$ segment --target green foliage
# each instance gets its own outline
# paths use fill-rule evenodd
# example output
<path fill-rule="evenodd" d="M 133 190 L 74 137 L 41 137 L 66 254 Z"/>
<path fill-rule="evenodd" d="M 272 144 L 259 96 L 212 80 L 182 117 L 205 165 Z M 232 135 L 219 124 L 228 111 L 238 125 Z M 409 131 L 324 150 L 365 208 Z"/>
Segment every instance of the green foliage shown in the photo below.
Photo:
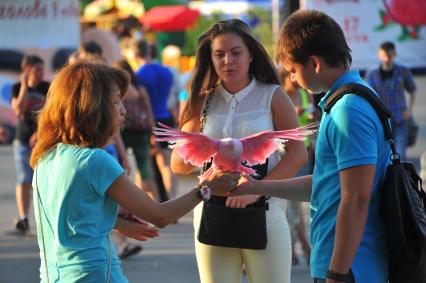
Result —
<path fill-rule="evenodd" d="M 269 55 L 273 58 L 274 54 L 274 42 L 272 30 L 272 15 L 270 11 L 260 8 L 255 8 L 248 12 L 250 18 L 257 17 L 259 20 L 257 25 L 253 29 L 252 27 L 252 31 L 257 39 L 265 48 Z"/>
<path fill-rule="evenodd" d="M 263 45 L 267 51 L 270 56 L 274 56 L 274 45 L 272 31 L 272 19 L 270 11 L 265 10 L 260 8 L 254 8 L 253 10 L 249 11 L 248 15 L 249 19 L 257 17 L 259 19 L 258 23 L 252 30 L 255 36 Z M 188 56 L 195 55 L 196 51 L 196 47 L 197 41 L 200 35 L 204 32 L 212 25 L 218 21 L 227 18 L 224 14 L 220 13 L 216 13 L 208 17 L 204 16 L 200 16 L 196 25 L 193 29 L 186 31 L 185 36 L 185 44 L 182 50 L 182 55 Z"/>
<path fill-rule="evenodd" d="M 180 5 L 182 4 L 178 2 L 180 1 L 174 0 L 138 0 L 143 3 L 145 10 L 147 11 L 152 8 L 158 6 L 178 5 Z M 117 1 L 119 0 L 115 0 Z"/>
<path fill-rule="evenodd" d="M 190 56 L 195 55 L 197 47 L 197 43 L 199 36 L 203 33 L 215 23 L 225 17 L 222 13 L 213 14 L 209 17 L 204 16 L 200 16 L 197 22 L 193 28 L 185 32 L 185 44 L 182 50 L 182 55 L 186 56 Z"/>
<path fill-rule="evenodd" d="M 80 0 L 80 13 L 82 14 L 83 12 L 85 7 L 93 1 L 91 0 Z"/>

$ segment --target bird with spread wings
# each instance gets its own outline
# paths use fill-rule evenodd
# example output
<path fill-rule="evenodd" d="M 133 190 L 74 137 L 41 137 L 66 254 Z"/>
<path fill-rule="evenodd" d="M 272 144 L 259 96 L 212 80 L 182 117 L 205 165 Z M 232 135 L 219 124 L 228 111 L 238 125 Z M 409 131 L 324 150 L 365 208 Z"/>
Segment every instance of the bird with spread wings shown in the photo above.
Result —
<path fill-rule="evenodd" d="M 302 141 L 309 135 L 313 134 L 317 129 L 316 123 L 293 129 L 276 131 L 272 130 L 263 131 L 240 139 L 230 138 L 217 139 L 209 137 L 201 133 L 193 132 L 187 132 L 172 128 L 160 123 L 158 124 L 162 127 L 154 127 L 153 132 L 157 136 L 156 140 L 162 142 L 168 142 L 169 144 L 183 160 L 185 164 L 189 163 L 194 166 L 201 167 L 207 162 L 212 162 L 212 166 L 199 177 L 202 182 L 216 170 L 241 173 L 245 175 L 255 175 L 256 171 L 249 167 L 265 163 L 267 158 L 278 149 L 283 149 L 284 145 L 287 140 L 293 140 Z"/>

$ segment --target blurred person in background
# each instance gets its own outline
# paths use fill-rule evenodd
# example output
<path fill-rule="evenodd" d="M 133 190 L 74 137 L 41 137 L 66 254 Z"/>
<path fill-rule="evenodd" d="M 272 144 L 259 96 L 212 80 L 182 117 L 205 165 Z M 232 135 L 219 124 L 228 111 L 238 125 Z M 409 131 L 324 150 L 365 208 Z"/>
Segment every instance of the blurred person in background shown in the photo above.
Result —
<path fill-rule="evenodd" d="M 143 87 L 138 86 L 136 78 L 133 71 L 127 61 L 123 59 L 113 63 L 113 67 L 123 70 L 129 74 L 130 78 L 130 84 L 126 94 L 123 99 L 124 106 L 126 110 L 126 120 L 121 133 L 126 148 L 132 148 L 136 161 L 138 171 L 141 177 L 141 182 L 137 177 L 135 183 L 154 199 L 159 201 L 151 162 L 150 153 L 151 141 L 155 141 L 151 139 L 152 129 L 155 125 L 155 122 L 150 103 L 149 97 L 146 91 Z"/>
<path fill-rule="evenodd" d="M 180 100 L 179 98 L 182 88 L 180 76 L 181 76 L 180 71 L 180 63 L 181 51 L 179 47 L 172 45 L 167 45 L 162 51 L 162 57 L 161 55 L 163 65 L 169 68 L 173 75 L 173 83 L 170 92 L 168 100 L 168 106 L 169 110 L 173 116 L 176 125 L 177 123 L 178 125 Z"/>
<path fill-rule="evenodd" d="M 22 71 L 20 77 L 20 81 L 12 86 L 12 93 L 11 106 L 18 119 L 15 139 L 13 143 L 14 156 L 17 176 L 16 193 L 16 199 L 19 216 L 19 218 L 14 220 L 14 225 L 18 233 L 24 234 L 30 230 L 28 219 L 28 215 L 30 204 L 30 194 L 32 187 L 31 185 L 33 172 L 29 164 L 29 160 L 30 152 L 36 140 L 36 127 L 37 113 L 42 107 L 50 85 L 49 82 L 43 80 L 44 72 L 44 62 L 38 55 L 25 55 L 21 63 Z"/>
<path fill-rule="evenodd" d="M 151 156 L 153 168 L 154 172 L 155 180 L 158 190 L 158 196 L 160 201 L 163 202 L 169 200 L 169 195 L 164 184 L 162 174 L 159 168 L 157 161 L 158 145 L 156 141 L 154 136 L 152 136 L 151 145 L 152 145 L 151 152 Z M 158 60 L 158 52 L 156 44 L 150 44 L 149 46 L 150 62 L 160 64 Z M 168 107 L 170 107 L 170 94 L 167 103 Z M 140 179 L 139 173 L 136 177 Z M 174 113 L 169 109 L 170 113 Z"/>
<path fill-rule="evenodd" d="M 400 156 L 401 160 L 406 160 L 406 153 L 408 138 L 408 120 L 412 118 L 415 99 L 416 85 L 411 71 L 405 66 L 395 63 L 395 59 L 397 54 L 395 44 L 391 42 L 385 42 L 380 45 L 378 56 L 381 62 L 379 68 L 372 70 L 367 76 L 367 81 L 381 97 L 384 103 L 392 113 L 391 124 L 396 151 Z M 410 97 L 408 105 L 406 101 L 405 92 L 406 90 Z"/>
<path fill-rule="evenodd" d="M 77 49 L 76 51 L 72 52 L 68 57 L 67 64 L 69 65 L 74 64 L 79 61 L 79 54 Z"/>
<path fill-rule="evenodd" d="M 175 126 L 173 115 L 171 113 L 168 106 L 168 100 L 173 83 L 173 74 L 168 68 L 152 60 L 152 56 L 151 52 L 152 48 L 148 42 L 142 39 L 138 39 L 134 45 L 134 55 L 139 67 L 135 73 L 139 85 L 143 86 L 147 90 L 151 103 L 153 114 L 156 122 L 160 122 L 171 127 Z M 158 151 L 156 155 L 156 163 L 161 173 L 162 180 L 165 188 L 170 198 L 173 198 L 176 194 L 177 178 L 172 172 L 170 166 L 170 161 L 171 151 L 168 146 L 168 142 L 159 142 Z"/>
<path fill-rule="evenodd" d="M 87 41 L 89 42 L 85 42 L 81 43 L 77 51 L 77 58 L 80 60 L 84 60 L 93 62 L 97 62 L 98 61 L 106 63 L 106 61 L 102 56 L 102 48 L 99 44 L 94 41 Z"/>
<path fill-rule="evenodd" d="M 313 104 L 313 98 L 305 90 L 300 87 L 298 83 L 291 78 L 291 74 L 281 67 L 279 71 L 283 89 L 289 96 L 292 101 L 299 119 L 299 123 L 302 127 L 313 122 L 314 117 L 313 113 L 314 109 Z M 291 200 L 288 201 L 287 216 L 291 231 L 292 249 L 292 264 L 295 265 L 299 264 L 299 259 L 296 253 L 295 248 L 296 243 L 299 241 L 301 245 L 307 264 L 309 264 L 311 247 L 307 238 L 304 209 L 301 202 Z M 296 177 L 304 176 L 312 174 L 313 168 L 313 159 L 314 145 L 312 140 L 310 137 L 306 137 L 304 142 L 308 155 L 308 161 L 300 170 L 296 175 Z"/>
<path fill-rule="evenodd" d="M 15 127 L 8 125 L 0 125 L 0 143 L 8 144 L 9 143 L 14 139 L 16 129 L 15 128 Z"/>

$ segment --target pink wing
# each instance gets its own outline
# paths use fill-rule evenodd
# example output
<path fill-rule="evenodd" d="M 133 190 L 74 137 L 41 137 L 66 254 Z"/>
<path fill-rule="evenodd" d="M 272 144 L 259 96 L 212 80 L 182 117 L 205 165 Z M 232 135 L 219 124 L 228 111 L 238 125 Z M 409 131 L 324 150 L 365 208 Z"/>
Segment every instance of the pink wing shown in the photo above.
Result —
<path fill-rule="evenodd" d="M 157 123 L 162 127 L 154 127 L 152 132 L 157 136 L 156 140 L 162 142 L 167 141 L 170 145 L 170 147 L 175 149 L 179 156 L 183 159 L 185 163 L 190 163 L 195 166 L 202 166 L 206 161 L 210 161 L 211 157 L 216 154 L 219 141 L 208 137 L 200 133 L 184 132 L 167 126 L 161 123 Z"/>
<path fill-rule="evenodd" d="M 312 134 L 316 132 L 317 124 L 316 123 L 305 126 L 289 130 L 275 131 L 270 130 L 261 132 L 241 139 L 243 146 L 243 152 L 241 157 L 242 161 L 246 161 L 247 165 L 251 166 L 265 163 L 267 158 L 274 152 L 282 146 L 284 142 L 290 139 L 293 140 L 303 141 L 305 137 Z"/>

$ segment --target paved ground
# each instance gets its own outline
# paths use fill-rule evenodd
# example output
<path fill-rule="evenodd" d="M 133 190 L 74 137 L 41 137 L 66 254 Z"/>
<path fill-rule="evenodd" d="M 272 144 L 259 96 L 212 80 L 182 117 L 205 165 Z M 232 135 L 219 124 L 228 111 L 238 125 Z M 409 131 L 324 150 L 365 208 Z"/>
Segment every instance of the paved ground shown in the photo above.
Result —
<path fill-rule="evenodd" d="M 143 252 L 132 258 L 123 262 L 124 271 L 128 277 L 130 282 L 155 283 L 194 283 L 199 282 L 195 259 L 192 226 L 192 215 L 190 214 L 180 220 L 178 224 L 170 226 L 160 231 L 161 236 L 144 244 Z M 21 237 L 11 234 L 11 220 L 17 213 L 15 204 L 14 187 L 15 174 L 14 170 L 11 146 L 0 146 L 0 283 L 19 282 L 31 283 L 39 282 L 38 278 L 39 256 L 34 234 L 29 236 Z M 419 86 L 418 97 L 415 109 L 415 117 L 421 129 L 417 145 L 408 151 L 408 157 L 418 165 L 420 154 L 426 150 L 426 77 L 416 77 Z M 309 282 L 308 269 L 305 264 L 292 268 L 292 282 L 297 283 Z M 179 190 L 182 192 L 192 186 L 193 178 L 179 178 Z M 34 220 L 31 214 L 31 223 L 34 227 Z M 242 282 L 247 282 L 244 278 Z"/>

